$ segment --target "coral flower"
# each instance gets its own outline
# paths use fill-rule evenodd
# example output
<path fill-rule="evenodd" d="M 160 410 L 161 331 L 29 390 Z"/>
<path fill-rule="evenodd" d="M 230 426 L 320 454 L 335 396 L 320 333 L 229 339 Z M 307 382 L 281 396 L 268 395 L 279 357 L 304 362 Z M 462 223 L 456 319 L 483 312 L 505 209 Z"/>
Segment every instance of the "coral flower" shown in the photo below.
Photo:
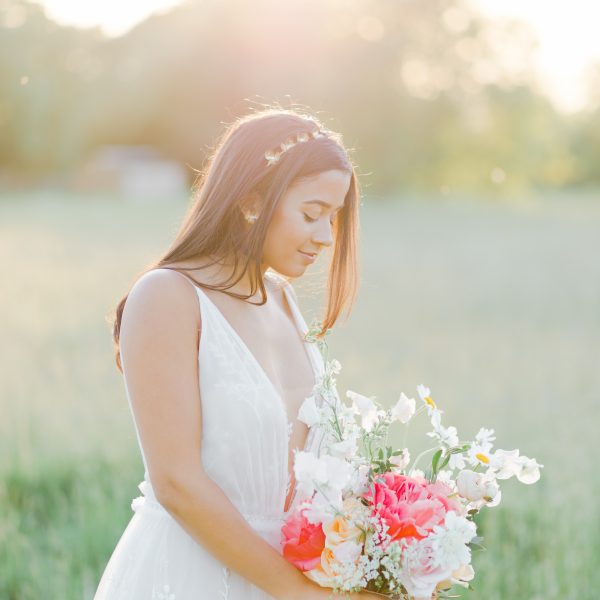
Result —
<path fill-rule="evenodd" d="M 383 481 L 376 480 L 370 489 L 364 496 L 370 503 L 374 515 L 382 519 L 388 527 L 387 533 L 393 542 L 402 538 L 410 538 L 421 539 L 427 536 L 435 525 L 443 524 L 446 512 L 453 510 L 460 513 L 462 508 L 457 500 L 448 498 L 452 491 L 444 482 L 429 483 L 422 477 L 411 477 L 391 472 L 382 475 Z"/>
<path fill-rule="evenodd" d="M 322 552 L 325 546 L 325 534 L 321 524 L 311 524 L 304 515 L 302 508 L 292 514 L 287 520 L 282 528 L 283 544 L 283 555 L 289 562 L 293 564 L 302 571 L 308 571 L 320 564 Z"/>

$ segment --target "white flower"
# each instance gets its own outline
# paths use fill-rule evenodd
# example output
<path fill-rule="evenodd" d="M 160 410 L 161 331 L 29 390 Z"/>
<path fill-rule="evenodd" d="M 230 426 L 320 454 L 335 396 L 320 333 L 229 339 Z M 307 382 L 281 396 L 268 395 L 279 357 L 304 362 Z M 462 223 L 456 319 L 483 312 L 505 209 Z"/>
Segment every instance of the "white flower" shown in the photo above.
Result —
<path fill-rule="evenodd" d="M 470 549 L 467 545 L 476 535 L 476 526 L 474 522 L 470 521 L 464 517 L 458 515 L 453 511 L 448 511 L 445 516 L 445 520 L 444 525 L 435 525 L 432 533 L 428 536 L 431 542 L 435 555 L 435 561 L 438 565 L 449 568 L 453 571 L 461 566 L 461 564 L 469 564 L 471 557 Z"/>
<path fill-rule="evenodd" d="M 358 559 L 362 552 L 363 544 L 352 540 L 348 540 L 333 546 L 332 551 L 334 556 L 340 563 L 349 563 L 354 564 Z"/>
<path fill-rule="evenodd" d="M 516 475 L 519 481 L 526 484 L 532 484 L 538 481 L 540 477 L 540 473 L 539 468 L 543 468 L 543 465 L 537 463 L 536 459 L 523 456 L 520 457 L 521 469 Z"/>
<path fill-rule="evenodd" d="M 466 465 L 464 457 L 462 453 L 453 453 L 450 457 L 448 465 L 451 470 L 459 469 L 463 469 Z"/>
<path fill-rule="evenodd" d="M 409 472 L 409 476 L 412 477 L 417 477 L 424 478 L 424 471 L 420 469 L 413 469 Z"/>
<path fill-rule="evenodd" d="M 501 464 L 496 455 L 490 452 L 491 445 L 486 443 L 482 444 L 474 441 L 467 452 L 468 461 L 472 466 L 483 465 L 492 468 L 496 468 Z"/>
<path fill-rule="evenodd" d="M 368 477 L 370 470 L 370 465 L 355 465 L 351 477 L 351 481 L 349 487 L 353 496 L 360 496 L 368 491 L 369 483 Z"/>
<path fill-rule="evenodd" d="M 404 448 L 401 454 L 390 457 L 389 462 L 395 466 L 398 470 L 402 470 L 406 468 L 410 461 L 410 456 L 408 448 Z"/>
<path fill-rule="evenodd" d="M 391 410 L 392 421 L 398 420 L 405 425 L 411 419 L 415 412 L 416 406 L 414 398 L 409 398 L 402 392 L 398 400 Z"/>
<path fill-rule="evenodd" d="M 458 491 L 461 496 L 471 501 L 475 501 L 484 500 L 488 502 L 492 501 L 498 493 L 499 489 L 495 481 L 481 473 L 477 473 L 471 470 L 462 470 L 458 475 L 456 481 Z"/>
<path fill-rule="evenodd" d="M 351 480 L 352 470 L 352 465 L 345 460 L 329 455 L 324 455 L 318 458 L 311 452 L 295 451 L 294 470 L 299 493 L 312 498 L 310 509 L 311 518 L 322 521 L 330 516 L 331 511 L 342 510 L 342 491 L 347 487 Z"/>
<path fill-rule="evenodd" d="M 309 522 L 313 524 L 319 523 L 328 524 L 334 519 L 336 512 L 343 511 L 343 500 L 341 491 L 328 488 L 317 490 L 314 494 L 303 513 Z"/>
<path fill-rule="evenodd" d="M 425 405 L 433 427 L 435 429 L 441 427 L 441 415 L 444 412 L 438 409 L 436 404 L 431 397 L 430 393 L 430 389 L 421 384 L 417 386 L 417 391 L 421 399 Z"/>
<path fill-rule="evenodd" d="M 431 535 L 422 539 L 403 543 L 399 580 L 413 599 L 430 599 L 438 583 L 447 579 L 452 575 L 452 570 L 438 561 Z"/>
<path fill-rule="evenodd" d="M 448 589 L 455 585 L 459 585 L 468 588 L 468 582 L 474 578 L 474 568 L 469 564 L 465 565 L 462 565 L 452 573 L 449 579 L 441 582 L 437 585 L 441 589 Z"/>
<path fill-rule="evenodd" d="M 332 359 L 332 360 L 328 362 L 328 371 L 332 374 L 339 374 L 339 371 L 340 373 L 342 367 L 340 363 L 337 359 Z"/>
<path fill-rule="evenodd" d="M 306 397 L 299 410 L 298 415 L 298 419 L 310 427 L 321 421 L 321 412 L 316 403 L 315 398 L 313 395 Z"/>
<path fill-rule="evenodd" d="M 494 429 L 481 428 L 475 437 L 475 441 L 482 446 L 488 446 L 488 451 L 493 446 L 492 442 L 497 438 L 493 435 L 494 433 Z"/>
<path fill-rule="evenodd" d="M 498 449 L 493 453 L 497 463 L 493 469 L 495 478 L 501 480 L 508 479 L 520 472 L 521 466 L 518 459 L 520 450 L 516 449 L 508 451 L 500 449 Z"/>
<path fill-rule="evenodd" d="M 452 426 L 445 428 L 440 424 L 436 427 L 435 427 L 433 432 L 428 432 L 426 435 L 430 437 L 435 438 L 442 444 L 448 447 L 453 447 L 458 446 L 459 440 L 456 427 Z"/>
<path fill-rule="evenodd" d="M 358 411 L 361 416 L 361 423 L 364 430 L 370 432 L 378 419 L 378 411 L 373 399 L 347 389 L 346 396 L 353 401 L 353 405 Z"/>
<path fill-rule="evenodd" d="M 356 436 L 352 435 L 347 438 L 347 439 L 329 444 L 328 448 L 331 455 L 340 458 L 350 459 L 356 454 L 357 450 L 357 441 Z"/>
<path fill-rule="evenodd" d="M 440 470 L 437 475 L 437 481 L 444 483 L 454 490 L 456 489 L 456 485 L 452 477 L 452 470 Z"/>
<path fill-rule="evenodd" d="M 327 479 L 327 465 L 313 454 L 312 452 L 296 451 L 294 457 L 294 473 L 299 491 L 309 496 L 313 494 L 315 490 L 315 482 L 320 483 L 324 483 Z"/>
<path fill-rule="evenodd" d="M 468 459 L 471 465 L 484 465 L 492 469 L 500 468 L 501 462 L 498 458 L 497 453 L 492 453 L 491 450 L 495 438 L 493 429 L 480 428 L 467 453 Z"/>

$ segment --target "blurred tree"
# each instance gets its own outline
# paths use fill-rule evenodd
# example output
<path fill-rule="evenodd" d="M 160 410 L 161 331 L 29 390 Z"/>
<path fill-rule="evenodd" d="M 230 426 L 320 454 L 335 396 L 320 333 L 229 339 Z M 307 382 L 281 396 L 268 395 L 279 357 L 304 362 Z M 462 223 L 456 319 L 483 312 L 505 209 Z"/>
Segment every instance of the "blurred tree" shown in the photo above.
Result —
<path fill-rule="evenodd" d="M 513 23 L 500 25 L 483 20 L 465 0 L 257 0 L 250 4 L 242 0 L 190 0 L 164 14 L 152 16 L 122 37 L 107 40 L 96 30 L 78 30 L 53 24 L 38 6 L 19 0 L 10 0 L 0 12 L 0 163 L 28 173 L 51 172 L 71 166 L 90 148 L 107 143 L 150 144 L 198 169 L 222 125 L 262 103 L 307 106 L 344 134 L 370 192 L 392 192 L 401 187 L 423 190 L 519 190 L 531 185 L 552 186 L 583 182 L 594 176 L 580 152 L 592 157 L 599 143 L 586 126 L 557 113 L 548 100 L 535 91 L 531 52 L 535 40 L 524 26 Z"/>

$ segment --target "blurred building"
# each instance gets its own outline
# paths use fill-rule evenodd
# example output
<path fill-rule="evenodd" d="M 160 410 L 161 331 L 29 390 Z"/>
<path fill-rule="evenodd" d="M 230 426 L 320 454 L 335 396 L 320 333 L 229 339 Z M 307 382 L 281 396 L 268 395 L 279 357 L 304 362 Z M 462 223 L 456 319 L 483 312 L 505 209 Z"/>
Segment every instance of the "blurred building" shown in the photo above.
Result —
<path fill-rule="evenodd" d="M 180 163 L 166 157 L 157 149 L 151 146 L 107 145 L 99 148 L 84 161 L 76 171 L 72 184 L 78 191 L 114 193 L 126 198 L 142 200 L 146 198 L 165 199 L 186 195 L 190 188 L 186 171 Z"/>

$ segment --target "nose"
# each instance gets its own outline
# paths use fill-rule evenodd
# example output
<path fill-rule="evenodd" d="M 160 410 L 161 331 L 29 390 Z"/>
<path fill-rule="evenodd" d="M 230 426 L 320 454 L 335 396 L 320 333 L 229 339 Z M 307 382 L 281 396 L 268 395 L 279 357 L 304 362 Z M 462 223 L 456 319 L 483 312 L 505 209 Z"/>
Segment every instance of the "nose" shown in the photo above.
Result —
<path fill-rule="evenodd" d="M 328 219 L 325 219 L 320 222 L 319 226 L 315 232 L 313 236 L 313 242 L 320 245 L 325 246 L 331 246 L 333 242 L 332 225 Z"/>

